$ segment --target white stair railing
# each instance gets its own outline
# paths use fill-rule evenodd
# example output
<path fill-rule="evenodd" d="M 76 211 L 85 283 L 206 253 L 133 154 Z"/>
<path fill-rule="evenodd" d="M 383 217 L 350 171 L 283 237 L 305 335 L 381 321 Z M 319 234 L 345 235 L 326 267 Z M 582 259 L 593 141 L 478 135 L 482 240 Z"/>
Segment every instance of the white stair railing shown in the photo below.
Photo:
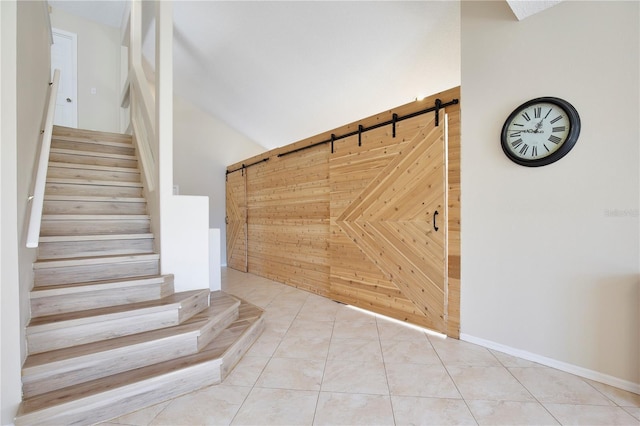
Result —
<path fill-rule="evenodd" d="M 30 196 L 31 206 L 26 246 L 30 248 L 34 248 L 38 247 L 46 181 L 51 143 L 54 117 L 60 75 L 60 71 L 56 69 L 53 76 L 53 81 L 50 86 L 48 102 L 45 111 L 44 129 L 42 131 L 42 135 L 41 146 L 35 180 L 32 195 Z"/>

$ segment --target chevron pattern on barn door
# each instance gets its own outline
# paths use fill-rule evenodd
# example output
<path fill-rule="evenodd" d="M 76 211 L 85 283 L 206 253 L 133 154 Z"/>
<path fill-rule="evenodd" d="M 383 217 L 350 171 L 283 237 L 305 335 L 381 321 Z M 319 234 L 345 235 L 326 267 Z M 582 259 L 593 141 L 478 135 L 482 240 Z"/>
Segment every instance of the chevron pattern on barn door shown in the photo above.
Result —
<path fill-rule="evenodd" d="M 226 188 L 226 218 L 227 266 L 240 271 L 247 272 L 246 223 L 246 210 L 247 206 L 246 201 L 246 170 L 241 172 L 235 172 L 227 175 Z"/>
<path fill-rule="evenodd" d="M 431 115 L 411 119 L 398 128 L 396 138 L 386 132 L 383 136 L 378 135 L 368 151 L 340 155 L 340 146 L 330 160 L 336 162 L 330 168 L 332 179 L 332 227 L 331 238 L 333 267 L 331 275 L 332 289 L 342 300 L 400 319 L 416 323 L 446 333 L 446 208 L 445 197 L 446 181 L 444 125 L 436 126 Z M 359 175 L 367 175 L 367 181 L 355 179 Z M 360 256 L 354 250 L 354 245 L 359 250 Z"/>

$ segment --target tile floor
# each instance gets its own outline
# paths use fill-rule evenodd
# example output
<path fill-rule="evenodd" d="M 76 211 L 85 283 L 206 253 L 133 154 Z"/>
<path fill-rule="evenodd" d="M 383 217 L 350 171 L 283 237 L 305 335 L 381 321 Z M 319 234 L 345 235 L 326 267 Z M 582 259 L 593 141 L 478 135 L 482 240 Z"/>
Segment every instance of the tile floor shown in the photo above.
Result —
<path fill-rule="evenodd" d="M 640 396 L 472 344 L 428 334 L 367 314 L 318 296 L 262 278 L 228 269 L 223 271 L 223 289 L 265 309 L 267 326 L 263 334 L 222 384 L 203 389 L 111 421 L 103 425 L 433 425 L 549 425 L 560 424 L 583 425 L 640 425 Z"/>

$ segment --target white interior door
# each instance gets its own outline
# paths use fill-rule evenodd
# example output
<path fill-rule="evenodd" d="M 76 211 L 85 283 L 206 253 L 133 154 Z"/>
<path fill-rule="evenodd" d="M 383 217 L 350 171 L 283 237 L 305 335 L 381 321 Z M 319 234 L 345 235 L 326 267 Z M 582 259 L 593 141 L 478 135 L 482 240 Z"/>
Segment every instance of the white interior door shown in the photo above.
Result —
<path fill-rule="evenodd" d="M 53 28 L 52 30 L 54 43 L 51 47 L 51 73 L 53 76 L 53 70 L 60 69 L 60 78 L 54 120 L 54 124 L 62 126 L 77 128 L 78 124 L 77 95 L 77 34 Z"/>

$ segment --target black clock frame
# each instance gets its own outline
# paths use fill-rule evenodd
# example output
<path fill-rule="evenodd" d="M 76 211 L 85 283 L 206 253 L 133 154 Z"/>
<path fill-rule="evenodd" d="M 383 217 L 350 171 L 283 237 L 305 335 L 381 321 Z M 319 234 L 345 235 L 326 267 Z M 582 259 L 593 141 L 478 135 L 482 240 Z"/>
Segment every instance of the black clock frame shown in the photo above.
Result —
<path fill-rule="evenodd" d="M 540 97 L 528 101 L 517 107 L 507 118 L 503 126 L 501 134 L 501 144 L 503 151 L 508 158 L 519 165 L 530 167 L 537 167 L 547 165 L 557 161 L 566 155 L 575 145 L 579 136 L 581 128 L 581 123 L 579 115 L 576 109 L 570 103 L 563 99 L 555 97 Z M 512 120 L 524 109 L 534 104 L 549 103 L 554 104 L 562 109 L 567 115 L 569 121 L 570 129 L 565 141 L 559 149 L 548 156 L 537 159 L 525 159 L 518 157 L 512 153 L 507 146 L 509 142 L 508 137 L 508 127 Z"/>

